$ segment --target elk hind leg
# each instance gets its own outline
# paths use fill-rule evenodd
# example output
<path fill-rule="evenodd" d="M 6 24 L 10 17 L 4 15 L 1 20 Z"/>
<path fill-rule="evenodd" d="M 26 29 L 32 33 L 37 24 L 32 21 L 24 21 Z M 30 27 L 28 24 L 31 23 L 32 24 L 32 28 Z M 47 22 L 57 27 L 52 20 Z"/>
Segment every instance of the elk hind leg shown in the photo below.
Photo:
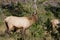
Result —
<path fill-rule="evenodd" d="M 5 31 L 5 33 L 10 33 L 8 32 L 9 28 L 8 23 L 6 21 L 5 24 L 7 28 Z"/>

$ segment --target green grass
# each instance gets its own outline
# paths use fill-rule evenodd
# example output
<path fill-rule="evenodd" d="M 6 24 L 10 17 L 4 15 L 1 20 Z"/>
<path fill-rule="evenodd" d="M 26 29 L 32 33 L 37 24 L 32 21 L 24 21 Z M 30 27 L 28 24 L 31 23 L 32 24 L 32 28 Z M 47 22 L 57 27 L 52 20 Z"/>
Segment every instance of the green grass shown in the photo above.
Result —
<path fill-rule="evenodd" d="M 29 29 L 26 30 L 26 38 L 25 36 L 26 39 L 24 40 L 43 40 L 44 37 L 48 38 L 46 39 L 48 40 L 52 40 L 51 37 L 47 37 L 44 35 L 44 32 L 47 31 L 43 28 L 45 27 L 49 27 L 50 23 L 50 20 L 55 18 L 59 18 L 60 20 L 60 10 L 56 11 L 58 15 L 58 17 L 55 17 L 53 12 L 51 11 L 50 11 L 49 7 L 50 6 L 46 7 L 43 5 L 41 4 L 46 0 L 38 0 L 37 3 L 37 8 L 38 6 L 37 11 L 39 19 L 37 23 L 32 25 Z M 5 17 L 12 15 L 17 16 L 31 16 L 32 15 L 34 10 L 32 6 L 33 6 L 32 3 L 33 5 L 33 1 L 31 1 L 33 0 L 29 1 L 25 4 L 21 2 L 21 3 L 17 5 L 18 7 L 17 6 L 18 10 L 15 10 L 16 6 L 15 5 L 11 6 L 15 9 L 12 9 L 12 10 L 8 8 L 6 9 L 4 9 L 0 7 L 0 40 L 22 40 L 20 39 L 21 35 L 21 34 L 16 33 L 16 32 L 9 36 L 5 33 L 6 27 L 4 21 Z M 45 9 L 46 8 L 48 9 Z M 58 7 L 58 9 L 59 9 L 59 8 Z M 49 20 L 48 21 L 48 19 L 49 19 Z M 50 35 L 50 34 L 49 33 L 49 35 Z"/>

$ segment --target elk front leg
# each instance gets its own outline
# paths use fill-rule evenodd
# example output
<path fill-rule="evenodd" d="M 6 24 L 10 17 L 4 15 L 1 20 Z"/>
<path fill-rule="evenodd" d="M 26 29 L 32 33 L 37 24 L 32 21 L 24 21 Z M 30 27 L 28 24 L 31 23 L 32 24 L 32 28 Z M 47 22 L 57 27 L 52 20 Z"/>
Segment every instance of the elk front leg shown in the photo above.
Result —
<path fill-rule="evenodd" d="M 23 40 L 25 39 L 25 31 L 26 31 L 23 27 L 21 31 L 21 36 Z"/>

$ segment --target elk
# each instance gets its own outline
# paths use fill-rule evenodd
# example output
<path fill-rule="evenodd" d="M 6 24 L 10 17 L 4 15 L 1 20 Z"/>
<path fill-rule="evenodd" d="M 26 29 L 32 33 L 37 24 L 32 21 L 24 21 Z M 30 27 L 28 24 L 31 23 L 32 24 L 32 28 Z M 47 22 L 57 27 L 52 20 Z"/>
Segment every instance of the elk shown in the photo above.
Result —
<path fill-rule="evenodd" d="M 58 26 L 60 23 L 58 19 L 53 19 L 51 20 L 52 30 L 54 32 L 58 32 L 56 29 L 60 28 Z"/>
<path fill-rule="evenodd" d="M 52 18 L 51 23 L 53 27 L 58 27 L 56 26 L 60 23 L 58 19 L 53 19 Z"/>
<path fill-rule="evenodd" d="M 23 32 L 26 32 L 24 31 L 28 28 L 37 21 L 38 21 L 38 18 L 37 13 L 32 13 L 34 14 L 30 17 L 22 17 L 10 16 L 5 19 L 5 23 L 7 28 L 6 31 L 7 32 L 9 33 L 10 32 L 15 29 L 13 28 L 16 28 L 16 30 L 22 28 L 23 28 Z"/>

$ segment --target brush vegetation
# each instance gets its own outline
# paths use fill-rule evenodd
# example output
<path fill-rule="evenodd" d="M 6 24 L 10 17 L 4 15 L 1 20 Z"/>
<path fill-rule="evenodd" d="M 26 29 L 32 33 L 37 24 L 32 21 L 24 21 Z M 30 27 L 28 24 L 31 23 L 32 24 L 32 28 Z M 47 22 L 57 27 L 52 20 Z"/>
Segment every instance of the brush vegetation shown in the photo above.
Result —
<path fill-rule="evenodd" d="M 56 33 L 54 32 L 51 34 L 49 34 L 52 29 L 51 30 L 51 25 L 50 20 L 55 19 L 55 18 L 60 20 L 60 4 L 59 7 L 55 6 L 53 6 L 49 4 L 48 5 L 44 4 L 46 1 L 50 1 L 48 0 L 37 0 L 37 4 L 36 2 L 37 6 L 37 10 L 38 18 L 38 22 L 37 22 L 32 25 L 31 26 L 28 30 L 27 28 L 26 35 L 27 33 L 26 38 L 25 40 L 46 40 L 44 39 L 49 40 L 53 40 L 57 39 L 58 40 L 60 36 L 59 35 L 60 33 Z M 9 36 L 6 34 L 5 35 L 6 26 L 4 22 L 4 19 L 7 17 L 12 15 L 13 16 L 22 17 L 23 16 L 27 16 L 27 17 L 32 15 L 32 14 L 34 11 L 33 4 L 33 0 L 20 1 L 16 4 L 12 2 L 11 4 L 5 6 L 1 3 L 5 3 L 3 2 L 0 0 L 0 40 L 23 40 L 21 38 L 21 34 L 17 33 L 16 32 L 12 34 Z M 45 32 L 47 31 L 47 36 Z M 59 0 L 55 0 L 57 1 Z M 6 3 L 8 2 L 4 2 Z M 18 20 L 17 19 L 17 21 L 18 21 Z"/>

